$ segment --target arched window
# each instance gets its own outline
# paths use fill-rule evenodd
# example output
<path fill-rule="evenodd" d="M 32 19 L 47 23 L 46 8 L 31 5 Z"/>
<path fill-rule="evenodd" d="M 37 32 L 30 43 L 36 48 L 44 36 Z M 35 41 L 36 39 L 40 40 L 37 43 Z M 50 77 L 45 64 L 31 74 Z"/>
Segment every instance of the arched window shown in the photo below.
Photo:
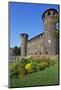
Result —
<path fill-rule="evenodd" d="M 48 51 L 46 51 L 46 54 L 48 54 Z"/>
<path fill-rule="evenodd" d="M 40 56 L 42 54 L 40 51 Z"/>
<path fill-rule="evenodd" d="M 50 15 L 50 12 L 48 12 L 48 15 Z"/>
<path fill-rule="evenodd" d="M 55 15 L 55 11 L 54 10 L 53 15 Z"/>
<path fill-rule="evenodd" d="M 35 55 L 37 55 L 37 52 L 35 52 Z"/>

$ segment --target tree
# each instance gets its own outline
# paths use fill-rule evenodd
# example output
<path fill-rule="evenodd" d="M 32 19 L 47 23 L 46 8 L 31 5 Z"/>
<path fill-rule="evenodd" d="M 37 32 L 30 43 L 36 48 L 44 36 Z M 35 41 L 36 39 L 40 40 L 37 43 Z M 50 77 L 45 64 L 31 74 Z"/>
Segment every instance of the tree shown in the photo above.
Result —
<path fill-rule="evenodd" d="M 20 52 L 20 56 L 21 54 L 21 47 L 18 48 Z"/>
<path fill-rule="evenodd" d="M 15 46 L 13 51 L 15 56 L 20 56 L 20 48 L 17 47 L 19 46 Z"/>

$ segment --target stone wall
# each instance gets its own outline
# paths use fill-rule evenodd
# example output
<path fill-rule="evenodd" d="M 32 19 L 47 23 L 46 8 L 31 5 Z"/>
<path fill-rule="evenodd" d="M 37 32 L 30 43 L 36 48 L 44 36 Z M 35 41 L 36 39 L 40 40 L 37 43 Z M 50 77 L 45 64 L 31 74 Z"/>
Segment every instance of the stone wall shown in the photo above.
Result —
<path fill-rule="evenodd" d="M 58 17 L 58 13 L 57 10 L 53 9 L 49 9 L 45 11 L 42 16 L 44 27 L 44 33 L 42 33 L 34 37 L 29 40 L 28 39 L 28 35 L 24 33 L 21 34 L 21 57 L 32 56 L 36 56 L 34 57 L 44 55 L 50 55 L 48 56 L 53 55 L 59 54 L 58 53 L 58 51 L 59 47 L 58 49 L 59 45 L 58 47 L 58 42 L 57 38 L 53 36 L 53 34 L 56 29 L 56 25 L 57 21 L 56 23 L 56 17 Z"/>
<path fill-rule="evenodd" d="M 27 56 L 36 55 L 42 55 L 44 50 L 43 49 L 43 34 L 39 34 L 41 35 L 38 35 L 31 40 L 30 39 L 27 43 Z"/>

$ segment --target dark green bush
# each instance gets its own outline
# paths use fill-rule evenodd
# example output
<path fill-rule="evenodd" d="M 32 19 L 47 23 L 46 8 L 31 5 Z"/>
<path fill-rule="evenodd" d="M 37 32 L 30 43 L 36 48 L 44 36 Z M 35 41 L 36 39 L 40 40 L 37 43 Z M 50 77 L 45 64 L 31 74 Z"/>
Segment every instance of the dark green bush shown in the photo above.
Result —
<path fill-rule="evenodd" d="M 20 77 L 20 78 L 26 75 L 27 73 L 26 74 L 26 69 L 24 68 L 20 68 L 18 77 Z"/>
<path fill-rule="evenodd" d="M 32 72 L 35 72 L 40 70 L 40 68 L 39 64 L 35 61 L 33 62 L 32 63 Z"/>
<path fill-rule="evenodd" d="M 20 61 L 13 63 L 12 63 L 9 65 L 10 75 L 11 78 L 15 77 L 22 76 L 26 74 L 25 66 L 27 63 L 27 59 L 22 58 L 21 61 Z"/>
<path fill-rule="evenodd" d="M 43 61 L 47 62 L 49 65 L 51 63 L 51 59 L 49 58 L 44 58 Z"/>
<path fill-rule="evenodd" d="M 31 58 L 28 58 L 28 63 L 36 62 L 34 61 L 36 60 L 32 57 L 29 57 Z"/>
<path fill-rule="evenodd" d="M 25 68 L 20 68 L 20 72 L 22 75 L 26 75 L 26 71 Z"/>
<path fill-rule="evenodd" d="M 32 73 L 40 70 L 40 67 L 36 61 L 35 60 L 31 63 L 28 63 L 25 67 L 25 68 L 27 72 L 27 74 L 30 73 Z"/>
<path fill-rule="evenodd" d="M 18 77 L 18 73 L 19 75 L 17 68 L 17 63 L 13 63 L 9 65 L 10 76 L 11 78 L 16 77 Z"/>
<path fill-rule="evenodd" d="M 40 68 L 40 70 L 43 70 L 49 66 L 50 65 L 46 62 L 44 61 L 39 64 Z"/>
<path fill-rule="evenodd" d="M 54 65 L 56 62 L 56 60 L 51 60 L 50 65 Z"/>
<path fill-rule="evenodd" d="M 31 73 L 41 70 L 43 70 L 51 65 L 54 65 L 55 61 L 50 59 L 51 58 L 46 58 L 38 59 L 36 60 L 31 57 L 27 59 L 23 58 L 21 60 L 14 63 L 10 63 L 9 67 L 10 73 L 11 74 L 9 74 L 11 78 L 15 78 L 13 77 L 17 78 L 15 77 L 20 77 L 20 78 L 29 73 Z M 27 63 L 28 64 L 31 63 L 31 69 L 29 69 L 29 72 L 27 71 L 25 67 L 26 67 Z M 29 65 L 28 66 L 29 68 Z"/>
<path fill-rule="evenodd" d="M 25 67 L 25 66 L 27 63 L 27 59 L 23 58 L 22 58 L 19 63 L 20 63 L 21 67 Z"/>

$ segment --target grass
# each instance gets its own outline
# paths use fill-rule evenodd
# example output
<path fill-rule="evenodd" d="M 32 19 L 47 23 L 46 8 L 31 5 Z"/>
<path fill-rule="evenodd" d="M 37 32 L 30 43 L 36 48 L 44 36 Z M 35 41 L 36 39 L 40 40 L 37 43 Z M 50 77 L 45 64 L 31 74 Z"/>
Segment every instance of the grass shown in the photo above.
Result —
<path fill-rule="evenodd" d="M 33 73 L 29 74 L 25 76 L 21 79 L 16 78 L 15 80 L 14 78 L 10 80 L 10 87 L 19 87 L 32 86 L 36 86 L 49 85 L 55 85 L 59 84 L 58 76 L 59 78 L 58 73 L 58 63 L 56 62 L 55 64 L 42 71 L 40 71 Z"/>

